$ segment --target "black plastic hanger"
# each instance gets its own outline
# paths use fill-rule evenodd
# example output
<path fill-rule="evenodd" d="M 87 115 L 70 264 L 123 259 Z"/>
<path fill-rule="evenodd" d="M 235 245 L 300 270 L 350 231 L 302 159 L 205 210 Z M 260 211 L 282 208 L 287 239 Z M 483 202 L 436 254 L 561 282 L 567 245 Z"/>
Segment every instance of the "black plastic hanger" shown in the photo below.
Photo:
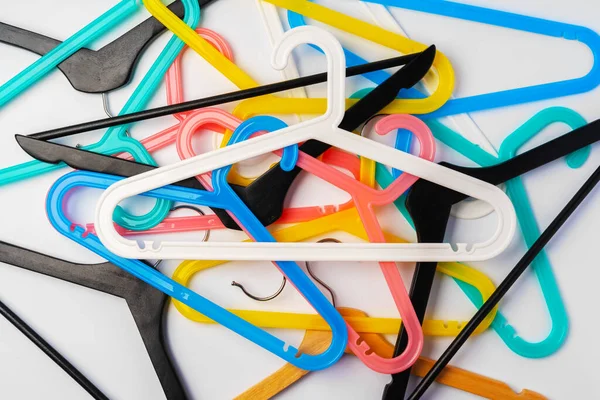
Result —
<path fill-rule="evenodd" d="M 113 117 L 101 119 L 27 135 L 42 140 L 51 140 L 100 129 L 108 128 L 161 117 L 170 115 L 247 99 L 254 97 L 271 94 L 327 81 L 327 72 L 256 87 L 185 102 Z M 435 50 L 435 46 L 431 46 L 422 53 L 416 53 L 346 68 L 346 77 L 354 76 L 383 69 L 390 68 L 411 63 L 420 57 L 423 53 Z M 412 82 L 414 76 L 406 76 L 406 82 Z M 426 63 L 428 59 L 422 59 L 417 64 Z M 421 73 L 420 67 L 413 74 Z M 420 80 L 424 75 L 419 75 Z"/>
<path fill-rule="evenodd" d="M 73 168 L 127 177 L 133 176 L 150 170 L 156 167 L 89 152 L 66 146 L 45 142 L 34 139 L 35 135 L 29 136 L 16 135 L 16 138 L 23 150 L 33 157 L 41 161 L 54 164 L 64 162 Z M 347 110 L 339 127 L 351 131 L 357 128 L 395 99 L 400 89 L 412 87 L 424 76 L 432 65 L 436 48 L 432 46 L 419 55 Z M 234 190 L 263 224 L 267 227 L 282 216 L 285 196 L 301 169 L 297 167 L 287 173 L 275 165 L 247 187 L 231 184 Z M 301 150 L 315 158 L 325 152 L 330 146 L 314 140 L 310 140 L 300 146 Z M 228 229 L 241 229 L 228 213 L 220 209 L 212 209 Z M 175 184 L 201 189 L 205 188 L 193 178 Z"/>
<path fill-rule="evenodd" d="M 98 264 L 77 264 L 52 257 L 0 241 L 0 261 L 15 266 L 59 279 L 125 299 L 144 343 L 167 399 L 172 400 L 183 400 L 187 399 L 186 395 L 168 355 L 163 342 L 162 316 L 166 306 L 167 296 L 158 290 L 136 278 L 109 262 Z"/>
<path fill-rule="evenodd" d="M 442 371 L 486 317 L 499 302 L 553 237 L 582 202 L 591 192 L 600 180 L 600 168 L 599 166 L 581 188 L 534 243 L 483 305 L 465 326 L 426 375 L 419 383 L 407 400 L 419 400 Z"/>
<path fill-rule="evenodd" d="M 78 51 L 57 66 L 68 80 L 75 90 L 87 93 L 98 93 L 109 92 L 125 85 L 129 82 L 138 59 L 149 44 L 161 33 L 166 30 L 165 26 L 157 20 L 151 17 L 97 51 L 83 48 Z M 43 56 L 63 42 L 58 40 L 36 33 L 0 22 L 0 42 L 16 46 Z M 171 11 L 181 19 L 184 15 L 184 8 L 181 0 L 178 0 L 168 6 Z M 215 0 L 198 0 L 200 7 L 204 7 Z"/>
<path fill-rule="evenodd" d="M 600 120 L 597 120 L 495 166 L 480 168 L 462 167 L 443 162 L 439 164 L 495 185 L 502 183 L 567 155 L 582 148 L 592 144 L 600 139 Z M 406 199 L 406 205 L 415 225 L 419 243 L 443 243 L 451 208 L 455 204 L 467 198 L 465 195 L 424 180 L 419 180 L 412 187 Z M 419 321 L 423 321 L 437 266 L 435 262 L 417 263 L 410 290 L 410 297 Z M 392 375 L 392 382 L 385 386 L 383 400 L 404 399 L 411 371 L 404 372 Z M 394 353 L 400 354 L 406 346 L 407 337 L 401 328 Z"/>

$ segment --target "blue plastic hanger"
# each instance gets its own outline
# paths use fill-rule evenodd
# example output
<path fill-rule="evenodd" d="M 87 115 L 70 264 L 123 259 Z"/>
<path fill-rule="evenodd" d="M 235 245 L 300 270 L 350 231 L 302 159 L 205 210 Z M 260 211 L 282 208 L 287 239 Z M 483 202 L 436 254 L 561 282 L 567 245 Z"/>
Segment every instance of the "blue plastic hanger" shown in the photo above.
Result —
<path fill-rule="evenodd" d="M 185 44 L 179 38 L 173 36 L 153 64 L 119 114 L 125 114 L 143 110 L 159 87 L 165 74 Z M 104 154 L 114 154 L 123 152 L 131 154 L 136 161 L 152 165 L 156 165 L 154 160 L 142 144 L 126 134 L 129 125 L 124 125 L 119 127 L 109 128 L 98 143 L 83 147 L 84 149 Z M 172 206 L 170 202 L 160 198 L 151 211 L 145 215 L 141 216 L 131 215 L 120 207 L 116 210 L 114 218 L 115 222 L 128 229 L 135 230 L 144 230 L 152 228 L 162 221 L 168 214 Z M 36 160 L 0 169 L 0 185 L 4 185 L 33 177 L 65 167 L 65 164 L 48 164 Z M 184 22 L 194 29 L 198 25 L 200 18 L 200 10 L 197 0 L 182 0 L 185 10 Z M 72 36 L 63 43 L 69 43 L 74 40 Z M 95 27 L 95 22 L 83 29 L 89 29 L 90 26 Z"/>
<path fill-rule="evenodd" d="M 47 201 L 47 213 L 52 224 L 59 232 L 170 296 L 180 301 L 282 358 L 293 365 L 306 370 L 319 370 L 330 366 L 342 356 L 347 345 L 348 335 L 345 321 L 314 284 L 294 262 L 280 261 L 275 262 L 279 268 L 330 326 L 333 334 L 333 339 L 328 349 L 319 355 L 311 355 L 303 354 L 297 357 L 298 350 L 270 334 L 240 318 L 138 260 L 124 259 L 113 254 L 104 247 L 96 235 L 87 233 L 83 227 L 74 226 L 63 211 L 63 203 L 68 192 L 77 187 L 82 186 L 104 189 L 124 178 L 91 172 L 77 171 L 61 177 L 50 189 Z M 237 217 L 239 222 L 255 240 L 265 242 L 275 242 L 274 238 L 245 205 L 228 184 L 226 178 L 232 166 L 227 166 L 214 171 L 211 177 L 214 191 L 210 192 L 174 186 L 166 186 L 143 194 L 144 196 L 226 209 Z M 234 133 L 231 139 L 231 144 L 245 139 L 257 130 L 255 128 L 259 123 L 262 131 L 266 126 L 273 130 L 282 129 L 271 117 L 265 121 L 261 117 L 243 122 Z M 284 149 L 281 164 L 282 168 L 289 170 L 294 168 L 298 154 L 297 144 Z"/>
<path fill-rule="evenodd" d="M 600 36 L 592 30 L 586 27 L 491 9 L 443 0 L 361 0 L 391 7 L 395 7 L 466 20 L 553 37 L 579 41 L 589 47 L 594 57 L 594 64 L 589 72 L 583 77 L 556 82 L 478 95 L 455 99 L 451 99 L 439 109 L 431 113 L 420 115 L 420 119 L 430 119 L 483 110 L 543 100 L 582 93 L 593 89 L 600 84 L 600 68 L 598 64 L 600 53 Z"/>

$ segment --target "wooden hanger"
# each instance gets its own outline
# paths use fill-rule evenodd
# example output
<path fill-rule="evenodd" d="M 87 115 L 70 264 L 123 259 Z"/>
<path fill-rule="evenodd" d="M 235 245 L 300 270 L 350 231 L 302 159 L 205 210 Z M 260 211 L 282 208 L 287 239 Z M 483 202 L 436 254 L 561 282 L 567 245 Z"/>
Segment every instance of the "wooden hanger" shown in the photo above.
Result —
<path fill-rule="evenodd" d="M 438 383 L 492 400 L 543 400 L 547 398 L 538 393 L 525 389 L 519 393 L 514 392 L 506 383 L 477 374 L 457 367 L 447 366 L 437 379 Z M 265 379 L 234 398 L 234 400 L 266 400 L 272 398 L 299 380 L 310 372 L 297 368 L 290 364 L 287 364 Z M 327 331 L 314 331 L 308 330 L 305 335 L 298 349 L 301 353 L 318 354 L 325 350 L 331 341 L 331 333 Z M 361 337 L 370 344 L 371 349 L 385 357 L 391 357 L 394 350 L 393 345 L 386 341 L 382 335 L 376 334 L 365 334 Z M 411 370 L 412 374 L 423 377 L 434 364 L 434 360 L 420 357 Z M 337 308 L 343 316 L 367 316 L 367 314 L 357 309 L 345 308 Z M 346 353 L 352 354 L 350 350 L 346 348 Z"/>

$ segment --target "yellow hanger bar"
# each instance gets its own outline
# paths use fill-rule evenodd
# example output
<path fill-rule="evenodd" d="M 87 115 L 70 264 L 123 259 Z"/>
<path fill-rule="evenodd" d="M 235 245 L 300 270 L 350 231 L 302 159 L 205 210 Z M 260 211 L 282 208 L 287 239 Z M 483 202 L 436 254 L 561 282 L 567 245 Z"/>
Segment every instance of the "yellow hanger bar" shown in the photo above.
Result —
<path fill-rule="evenodd" d="M 335 231 L 344 231 L 366 241 L 367 237 L 356 209 L 353 208 L 272 232 L 275 239 L 281 242 L 296 242 L 313 239 L 318 236 Z M 312 314 L 272 312 L 249 310 L 228 310 L 251 323 L 263 328 L 280 328 L 310 330 L 329 330 L 328 324 L 318 315 Z M 493 292 L 495 288 L 491 280 L 481 272 L 460 263 L 438 263 L 438 271 L 447 275 L 465 282 L 477 288 L 485 301 Z M 397 334 L 401 320 L 397 318 L 349 317 L 348 321 L 355 329 L 359 333 Z M 226 263 L 228 261 L 217 261 L 190 260 L 182 262 L 175 271 L 173 277 L 175 281 L 187 286 L 194 275 L 200 271 Z M 425 335 L 438 336 L 456 336 L 466 322 L 435 320 L 424 320 L 423 331 Z M 212 323 L 210 319 L 174 299 L 174 306 L 186 317 L 197 322 Z M 478 328 L 476 332 L 480 333 L 487 329 L 495 317 L 495 309 Z M 386 241 L 404 244 L 407 241 L 386 232 Z"/>

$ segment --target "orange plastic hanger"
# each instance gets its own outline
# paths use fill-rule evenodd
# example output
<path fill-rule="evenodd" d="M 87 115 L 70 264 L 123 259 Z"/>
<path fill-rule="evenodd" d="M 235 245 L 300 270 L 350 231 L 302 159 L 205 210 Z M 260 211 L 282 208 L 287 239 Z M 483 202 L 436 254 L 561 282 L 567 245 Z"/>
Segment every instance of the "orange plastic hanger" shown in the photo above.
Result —
<path fill-rule="evenodd" d="M 493 400 L 543 400 L 547 398 L 538 393 L 525 389 L 519 393 L 512 390 L 506 383 L 477 374 L 457 367 L 447 366 L 437 379 L 438 383 Z M 264 400 L 272 398 L 299 380 L 310 372 L 297 368 L 290 364 L 287 364 L 259 383 L 237 396 L 233 400 Z M 327 331 L 312 331 L 308 330 L 305 335 L 298 349 L 301 353 L 312 354 L 318 354 L 328 347 L 331 341 L 331 333 Z M 392 357 L 394 348 L 392 344 L 386 341 L 382 335 L 370 333 L 361 336 L 369 344 L 371 349 L 385 357 Z M 413 365 L 411 373 L 422 378 L 434 364 L 434 360 L 422 357 Z M 343 317 L 352 316 L 366 316 L 366 313 L 356 309 L 346 308 L 337 308 Z M 353 354 L 347 347 L 346 353 Z"/>

